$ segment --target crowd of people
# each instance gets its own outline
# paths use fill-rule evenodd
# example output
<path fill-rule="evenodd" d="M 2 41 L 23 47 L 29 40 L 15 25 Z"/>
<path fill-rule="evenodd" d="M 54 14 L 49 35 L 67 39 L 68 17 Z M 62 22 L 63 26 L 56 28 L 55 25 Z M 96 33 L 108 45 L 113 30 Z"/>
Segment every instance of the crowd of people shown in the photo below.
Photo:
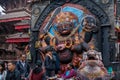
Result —
<path fill-rule="evenodd" d="M 82 63 L 81 65 L 77 70 L 76 68 L 72 63 L 68 63 L 66 66 L 66 70 L 64 71 L 63 72 L 60 68 L 60 63 L 57 57 L 57 52 L 56 54 L 52 48 L 47 48 L 45 51 L 46 55 L 45 56 L 45 60 L 43 61 L 38 59 L 35 64 L 34 67 L 30 67 L 33 65 L 29 63 L 28 62 L 26 58 L 27 57 L 26 54 L 22 54 L 20 55 L 20 59 L 16 61 L 10 61 L 6 62 L 0 61 L 0 80 L 90 80 L 87 77 L 80 74 L 78 74 L 78 70 L 79 69 L 83 68 L 84 67 L 83 71 L 86 70 L 87 66 L 85 65 L 92 65 L 92 68 L 94 64 Z M 102 63 L 99 63 L 97 68 L 96 67 L 96 71 L 99 67 L 98 72 L 101 67 L 101 70 L 105 71 L 107 73 L 106 69 L 102 65 Z M 91 54 L 91 57 L 89 52 L 88 60 L 89 58 L 90 60 L 94 58 Z M 102 80 L 102 78 L 100 79 L 93 79 L 96 80 Z M 106 79 L 104 80 L 108 80 L 110 79 Z"/>
<path fill-rule="evenodd" d="M 65 79 L 68 79 L 74 77 L 76 74 L 74 68 L 73 70 L 73 66 L 70 62 L 70 64 L 68 64 L 67 69 L 68 70 L 63 73 L 59 70 L 61 69 L 56 69 L 56 58 L 53 54 L 51 50 L 52 49 L 48 49 L 47 51 L 46 49 L 46 54 L 47 52 L 45 59 L 45 60 L 43 63 L 41 60 L 37 60 L 36 64 L 35 62 L 35 67 L 33 68 L 31 68 L 29 63 L 28 63 L 26 59 L 26 55 L 24 54 L 21 55 L 19 60 L 17 61 L 11 61 L 5 62 L 1 61 L 0 64 L 0 80 L 45 80 L 50 79 L 54 77 Z"/>
<path fill-rule="evenodd" d="M 16 61 L 11 61 L 5 62 L 1 61 L 0 64 L 0 80 L 27 80 L 30 72 L 30 67 L 26 60 L 26 56 L 27 55 L 23 54 L 20 56 L 20 60 Z"/>

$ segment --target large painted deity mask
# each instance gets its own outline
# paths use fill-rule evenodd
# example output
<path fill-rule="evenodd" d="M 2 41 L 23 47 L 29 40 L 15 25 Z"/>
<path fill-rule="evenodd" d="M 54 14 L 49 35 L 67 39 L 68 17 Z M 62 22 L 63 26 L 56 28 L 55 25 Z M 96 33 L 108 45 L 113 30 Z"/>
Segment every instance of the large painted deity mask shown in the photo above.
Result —
<path fill-rule="evenodd" d="M 70 35 L 73 31 L 74 29 L 74 32 L 79 32 L 80 34 L 83 30 L 90 31 L 96 26 L 96 21 L 94 16 L 86 9 L 79 5 L 73 4 L 66 4 L 62 6 L 58 8 L 57 8 L 52 12 L 51 12 L 43 23 L 42 28 L 41 26 L 40 31 L 43 31 L 48 33 L 52 36 L 55 36 L 56 33 L 55 32 L 59 33 L 62 36 Z M 47 24 L 49 23 L 47 22 L 51 22 L 49 27 L 47 27 L 47 30 L 45 29 Z"/>

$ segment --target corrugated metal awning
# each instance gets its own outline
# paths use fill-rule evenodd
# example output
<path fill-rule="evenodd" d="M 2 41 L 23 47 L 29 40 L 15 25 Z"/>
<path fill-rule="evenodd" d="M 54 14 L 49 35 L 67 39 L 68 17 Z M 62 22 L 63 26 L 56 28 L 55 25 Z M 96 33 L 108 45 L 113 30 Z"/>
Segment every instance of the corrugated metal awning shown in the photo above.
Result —
<path fill-rule="evenodd" d="M 21 11 L 17 12 L 13 12 L 3 15 L 0 16 L 0 22 L 8 22 L 12 21 L 25 20 L 30 19 L 30 17 L 31 15 L 25 11 Z"/>
<path fill-rule="evenodd" d="M 25 42 L 29 42 L 30 39 L 28 34 L 26 33 L 14 33 L 16 34 L 8 35 L 6 38 L 6 42 L 9 43 L 16 43 Z"/>

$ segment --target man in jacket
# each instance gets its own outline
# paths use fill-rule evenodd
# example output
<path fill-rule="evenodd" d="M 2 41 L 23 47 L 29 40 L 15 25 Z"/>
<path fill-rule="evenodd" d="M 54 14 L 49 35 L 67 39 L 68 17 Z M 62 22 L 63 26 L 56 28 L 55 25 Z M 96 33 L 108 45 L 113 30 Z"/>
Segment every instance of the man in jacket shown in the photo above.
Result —
<path fill-rule="evenodd" d="M 20 77 L 20 73 L 16 68 L 15 62 L 8 62 L 8 69 L 7 73 L 6 80 L 21 80 Z"/>
<path fill-rule="evenodd" d="M 21 80 L 23 80 L 27 79 L 30 71 L 30 67 L 28 63 L 26 61 L 26 56 L 27 55 L 23 54 L 20 56 L 20 60 L 18 61 L 17 62 L 16 66 L 18 70 L 19 71 L 21 76 Z"/>

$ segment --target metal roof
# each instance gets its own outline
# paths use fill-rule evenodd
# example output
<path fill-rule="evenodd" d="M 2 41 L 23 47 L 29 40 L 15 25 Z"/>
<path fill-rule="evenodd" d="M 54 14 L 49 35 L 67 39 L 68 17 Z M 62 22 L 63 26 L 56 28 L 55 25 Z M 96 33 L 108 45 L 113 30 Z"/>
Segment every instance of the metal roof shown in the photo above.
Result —
<path fill-rule="evenodd" d="M 7 36 L 6 39 L 15 38 L 29 38 L 29 35 L 26 33 L 20 32 L 22 33 L 18 33 L 12 34 Z"/>
<path fill-rule="evenodd" d="M 0 15 L 0 20 L 9 19 L 17 18 L 24 17 L 30 17 L 31 15 L 25 11 L 20 11 L 18 12 L 12 12 L 4 15 Z"/>

